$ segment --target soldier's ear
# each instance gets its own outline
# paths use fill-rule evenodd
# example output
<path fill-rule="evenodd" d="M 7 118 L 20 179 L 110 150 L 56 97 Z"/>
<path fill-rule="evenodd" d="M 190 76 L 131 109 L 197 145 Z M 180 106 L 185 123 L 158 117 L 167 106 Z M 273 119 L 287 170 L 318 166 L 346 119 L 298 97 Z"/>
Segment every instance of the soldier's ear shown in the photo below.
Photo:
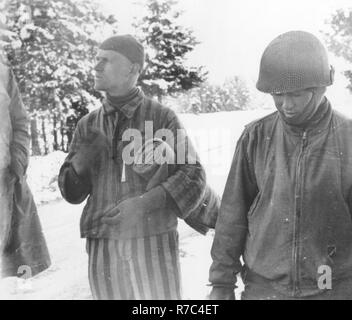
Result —
<path fill-rule="evenodd" d="M 330 67 L 330 83 L 333 84 L 335 75 L 335 70 L 333 66 L 331 64 Z"/>
<path fill-rule="evenodd" d="M 139 64 L 138 63 L 134 63 L 133 65 L 132 63 L 131 72 L 132 73 L 135 75 L 139 75 L 141 71 L 141 68 Z"/>

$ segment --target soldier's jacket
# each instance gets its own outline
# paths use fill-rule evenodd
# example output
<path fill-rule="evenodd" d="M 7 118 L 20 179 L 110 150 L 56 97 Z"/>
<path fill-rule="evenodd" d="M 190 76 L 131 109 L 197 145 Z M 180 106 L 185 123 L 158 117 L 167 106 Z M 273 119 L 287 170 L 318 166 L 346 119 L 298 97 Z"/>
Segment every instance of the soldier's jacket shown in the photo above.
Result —
<path fill-rule="evenodd" d="M 223 196 L 212 251 L 213 262 L 210 272 L 210 280 L 213 285 L 231 287 L 235 286 L 235 275 L 242 270 L 244 276 L 251 274 L 266 280 L 276 289 L 287 295 L 304 296 L 319 292 L 318 281 L 326 265 L 332 268 L 332 281 L 352 276 L 352 153 L 352 121 L 332 110 L 329 102 L 324 97 L 324 101 L 310 126 L 305 130 L 291 126 L 282 121 L 278 112 L 273 113 L 247 126 L 238 142 Z M 241 255 L 245 264 L 244 269 L 240 261 Z"/>
<path fill-rule="evenodd" d="M 50 259 L 48 251 L 33 198 L 26 181 L 26 170 L 28 165 L 30 140 L 28 132 L 28 119 L 13 74 L 8 67 L 0 63 L 1 85 L 6 90 L 2 92 L 0 108 L 1 112 L 0 123 L 1 132 L 0 155 L 0 177 L 1 181 L 0 188 L 1 202 L 0 206 L 1 230 L 1 250 L 0 255 L 2 276 L 21 276 L 25 271 L 26 277 L 33 276 L 49 267 Z"/>
<path fill-rule="evenodd" d="M 177 164 L 176 169 L 161 185 L 166 191 L 167 195 L 165 203 L 160 203 L 160 209 L 145 216 L 133 230 L 122 230 L 119 225 L 113 226 L 101 223 L 101 219 L 106 212 L 123 200 L 146 193 L 147 181 L 133 171 L 133 163 L 129 164 L 124 163 L 122 153 L 130 141 L 123 141 L 124 132 L 129 129 L 135 129 L 142 134 L 143 144 L 148 137 L 145 125 L 146 120 L 153 124 L 150 140 L 158 129 L 169 129 L 175 138 L 173 147 L 177 158 L 177 130 L 181 129 L 182 137 L 186 144 L 190 143 L 186 137 L 183 127 L 173 111 L 148 98 L 140 91 L 136 97 L 117 110 L 106 101 L 102 107 L 83 117 L 78 123 L 68 156 L 60 171 L 59 178 L 59 184 L 62 195 L 68 201 L 72 203 L 80 203 L 88 197 L 81 219 L 81 236 L 95 238 L 110 238 L 117 239 L 149 236 L 177 229 L 177 217 L 186 218 L 200 203 L 205 191 L 205 173 L 192 146 L 185 146 L 185 150 L 189 150 L 195 159 L 194 163 Z M 79 177 L 73 175 L 71 162 L 81 142 L 87 134 L 89 128 L 100 132 L 108 138 L 109 146 L 107 152 L 101 154 L 99 163 L 92 169 L 89 177 Z M 73 179 L 77 182 L 75 188 L 70 188 Z M 66 183 L 70 180 L 71 184 Z"/>

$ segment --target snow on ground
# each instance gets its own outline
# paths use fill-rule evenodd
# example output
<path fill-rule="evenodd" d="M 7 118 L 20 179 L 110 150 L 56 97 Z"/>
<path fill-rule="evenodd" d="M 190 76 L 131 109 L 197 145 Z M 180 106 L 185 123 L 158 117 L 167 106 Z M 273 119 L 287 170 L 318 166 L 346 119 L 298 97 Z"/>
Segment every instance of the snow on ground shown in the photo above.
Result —
<path fill-rule="evenodd" d="M 24 281 L 16 278 L 8 278 L 0 281 L 0 299 L 63 299 L 67 300 L 78 299 L 91 299 L 87 273 L 87 255 L 85 251 L 85 241 L 79 237 L 79 220 L 83 205 L 71 205 L 62 200 L 57 185 L 57 174 L 66 154 L 61 152 L 56 152 L 44 157 L 32 157 L 28 172 L 28 180 L 38 206 L 38 210 L 52 260 L 52 267 L 32 279 Z M 199 115 L 181 114 L 180 117 L 190 135 L 195 137 L 194 142 L 205 167 L 209 184 L 221 195 L 223 191 L 236 142 L 246 124 L 272 111 L 260 110 L 258 111 L 241 111 Z M 205 299 L 210 289 L 207 285 L 209 268 L 211 263 L 210 252 L 213 237 L 211 233 L 206 236 L 199 235 L 180 220 L 179 228 L 180 238 L 180 250 L 184 299 Z"/>
<path fill-rule="evenodd" d="M 32 193 L 34 194 L 36 203 L 41 204 L 47 203 L 58 199 L 61 197 L 60 192 L 58 188 L 58 174 L 60 167 L 64 161 L 66 154 L 60 151 L 56 151 L 46 156 L 35 156 L 30 159 L 29 167 L 27 173 L 27 181 L 31 188 Z"/>
<path fill-rule="evenodd" d="M 274 111 L 272 110 L 254 110 L 249 111 L 242 111 L 224 112 L 204 114 L 197 115 L 193 114 L 180 114 L 179 116 L 194 144 L 206 171 L 209 184 L 221 195 L 226 182 L 227 175 L 229 171 L 237 141 L 244 129 L 245 125 Z"/>

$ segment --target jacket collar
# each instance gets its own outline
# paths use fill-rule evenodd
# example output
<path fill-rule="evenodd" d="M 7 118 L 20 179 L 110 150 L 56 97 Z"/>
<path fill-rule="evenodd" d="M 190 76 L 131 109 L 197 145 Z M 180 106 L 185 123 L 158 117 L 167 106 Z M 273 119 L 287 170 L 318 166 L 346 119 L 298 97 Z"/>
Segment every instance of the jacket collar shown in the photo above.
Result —
<path fill-rule="evenodd" d="M 312 136 L 320 133 L 326 130 L 329 126 L 331 122 L 332 114 L 332 110 L 331 105 L 328 99 L 325 96 L 324 99 L 317 111 L 308 125 L 304 128 L 288 124 L 281 117 L 279 111 L 278 114 L 279 119 L 283 125 L 284 129 L 289 133 L 295 135 L 300 136 L 306 131 L 308 135 Z"/>
<path fill-rule="evenodd" d="M 117 112 L 121 112 L 126 118 L 131 119 L 136 111 L 139 107 L 144 98 L 144 95 L 141 89 L 138 89 L 138 93 L 129 101 L 119 106 L 115 106 L 110 102 L 108 98 L 104 98 L 103 103 L 103 112 L 104 116 L 108 116 L 113 114 Z"/>

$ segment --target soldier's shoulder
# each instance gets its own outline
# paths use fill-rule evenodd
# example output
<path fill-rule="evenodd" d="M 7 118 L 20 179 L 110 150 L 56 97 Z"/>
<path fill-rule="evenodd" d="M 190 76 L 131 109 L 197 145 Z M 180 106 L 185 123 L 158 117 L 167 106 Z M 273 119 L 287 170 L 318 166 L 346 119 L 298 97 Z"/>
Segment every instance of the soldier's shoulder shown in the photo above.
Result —
<path fill-rule="evenodd" d="M 333 123 L 336 128 L 342 130 L 340 129 L 344 129 L 352 132 L 352 118 L 334 109 L 333 110 Z"/>
<path fill-rule="evenodd" d="M 336 120 L 340 122 L 351 124 L 352 122 L 352 118 L 347 116 L 348 115 L 346 115 L 335 109 L 333 109 L 332 112 Z"/>
<path fill-rule="evenodd" d="M 254 120 L 246 125 L 245 126 L 245 130 L 249 132 L 257 130 L 260 128 L 272 127 L 271 126 L 276 120 L 277 122 L 278 112 L 279 111 L 275 111 L 270 113 L 269 114 Z"/>

